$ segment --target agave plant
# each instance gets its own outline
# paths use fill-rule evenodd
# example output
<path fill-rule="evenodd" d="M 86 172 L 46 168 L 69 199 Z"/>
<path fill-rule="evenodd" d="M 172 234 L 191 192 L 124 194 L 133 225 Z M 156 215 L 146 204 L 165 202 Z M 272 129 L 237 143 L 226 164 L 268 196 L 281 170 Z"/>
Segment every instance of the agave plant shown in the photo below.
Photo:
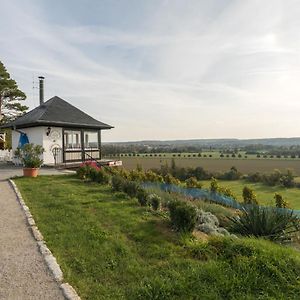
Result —
<path fill-rule="evenodd" d="M 300 230 L 300 219 L 296 216 L 292 210 L 288 210 L 268 207 L 263 207 L 255 205 L 251 205 L 243 210 L 242 214 L 237 217 L 233 217 L 229 218 L 232 223 L 231 229 L 235 232 L 243 235 L 261 237 L 269 239 L 275 241 L 275 240 L 284 242 L 285 241 L 289 241 L 294 233 Z"/>

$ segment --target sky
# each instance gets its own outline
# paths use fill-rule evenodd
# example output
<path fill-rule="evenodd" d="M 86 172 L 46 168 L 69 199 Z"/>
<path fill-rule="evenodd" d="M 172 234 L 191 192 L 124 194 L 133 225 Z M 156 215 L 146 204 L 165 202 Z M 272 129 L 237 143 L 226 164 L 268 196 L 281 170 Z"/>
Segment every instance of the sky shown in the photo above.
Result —
<path fill-rule="evenodd" d="M 66 0 L 62 1 L 44 0 L 0 0 L 0 59 L 27 96 L 27 104 L 31 109 L 38 105 L 38 76 L 45 76 L 45 99 L 57 95 L 96 118 L 115 127 L 103 133 L 103 141 L 153 140 L 205 138 L 251 138 L 300 136 L 300 1 L 296 0 L 164 0 Z"/>

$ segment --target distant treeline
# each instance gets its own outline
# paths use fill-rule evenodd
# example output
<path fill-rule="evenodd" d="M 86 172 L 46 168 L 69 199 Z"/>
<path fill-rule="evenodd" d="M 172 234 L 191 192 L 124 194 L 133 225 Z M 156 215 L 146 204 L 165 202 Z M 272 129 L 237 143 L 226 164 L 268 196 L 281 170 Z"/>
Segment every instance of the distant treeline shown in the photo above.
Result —
<path fill-rule="evenodd" d="M 135 144 L 102 144 L 102 151 L 104 156 L 111 155 L 129 154 L 133 155 L 140 154 L 148 154 L 171 153 L 196 153 L 201 154 L 202 152 L 219 151 L 221 155 L 239 155 L 239 152 L 245 152 L 246 155 L 256 155 L 259 157 L 265 157 L 270 156 L 280 158 L 288 157 L 295 158 L 297 157 L 300 158 L 300 146 L 277 146 L 254 144 L 256 145 L 248 145 L 240 148 L 234 147 L 231 148 L 227 146 L 211 147 L 213 146 L 205 147 L 201 146 L 175 145 L 168 145 L 154 146 Z"/>

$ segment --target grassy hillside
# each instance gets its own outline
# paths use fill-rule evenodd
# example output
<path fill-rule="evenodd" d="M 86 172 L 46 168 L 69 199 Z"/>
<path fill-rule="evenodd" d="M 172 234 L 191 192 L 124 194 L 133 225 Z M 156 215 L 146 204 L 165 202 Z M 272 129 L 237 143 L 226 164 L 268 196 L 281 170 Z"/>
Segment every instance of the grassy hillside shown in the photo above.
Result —
<path fill-rule="evenodd" d="M 205 243 L 188 237 L 183 237 L 173 231 L 163 213 L 157 213 L 138 206 L 136 200 L 127 198 L 122 194 L 112 193 L 109 187 L 80 181 L 71 176 L 41 176 L 35 179 L 19 178 L 16 182 L 50 248 L 58 260 L 64 272 L 66 280 L 75 287 L 83 299 L 290 299 L 297 299 L 300 292 L 299 276 L 300 272 L 300 257 L 299 253 L 287 247 L 280 246 L 263 240 L 247 239 L 214 238 Z"/>

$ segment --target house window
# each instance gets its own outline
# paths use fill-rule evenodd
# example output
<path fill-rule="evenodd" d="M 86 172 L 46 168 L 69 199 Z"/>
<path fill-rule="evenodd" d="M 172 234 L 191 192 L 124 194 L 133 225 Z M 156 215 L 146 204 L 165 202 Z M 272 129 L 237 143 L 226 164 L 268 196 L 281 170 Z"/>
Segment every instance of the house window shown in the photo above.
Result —
<path fill-rule="evenodd" d="M 85 149 L 99 149 L 98 134 L 98 132 L 96 131 L 85 131 L 84 134 L 84 145 Z"/>
<path fill-rule="evenodd" d="M 65 149 L 76 150 L 81 150 L 81 133 L 80 131 L 66 130 L 64 132 L 64 141 Z"/>

